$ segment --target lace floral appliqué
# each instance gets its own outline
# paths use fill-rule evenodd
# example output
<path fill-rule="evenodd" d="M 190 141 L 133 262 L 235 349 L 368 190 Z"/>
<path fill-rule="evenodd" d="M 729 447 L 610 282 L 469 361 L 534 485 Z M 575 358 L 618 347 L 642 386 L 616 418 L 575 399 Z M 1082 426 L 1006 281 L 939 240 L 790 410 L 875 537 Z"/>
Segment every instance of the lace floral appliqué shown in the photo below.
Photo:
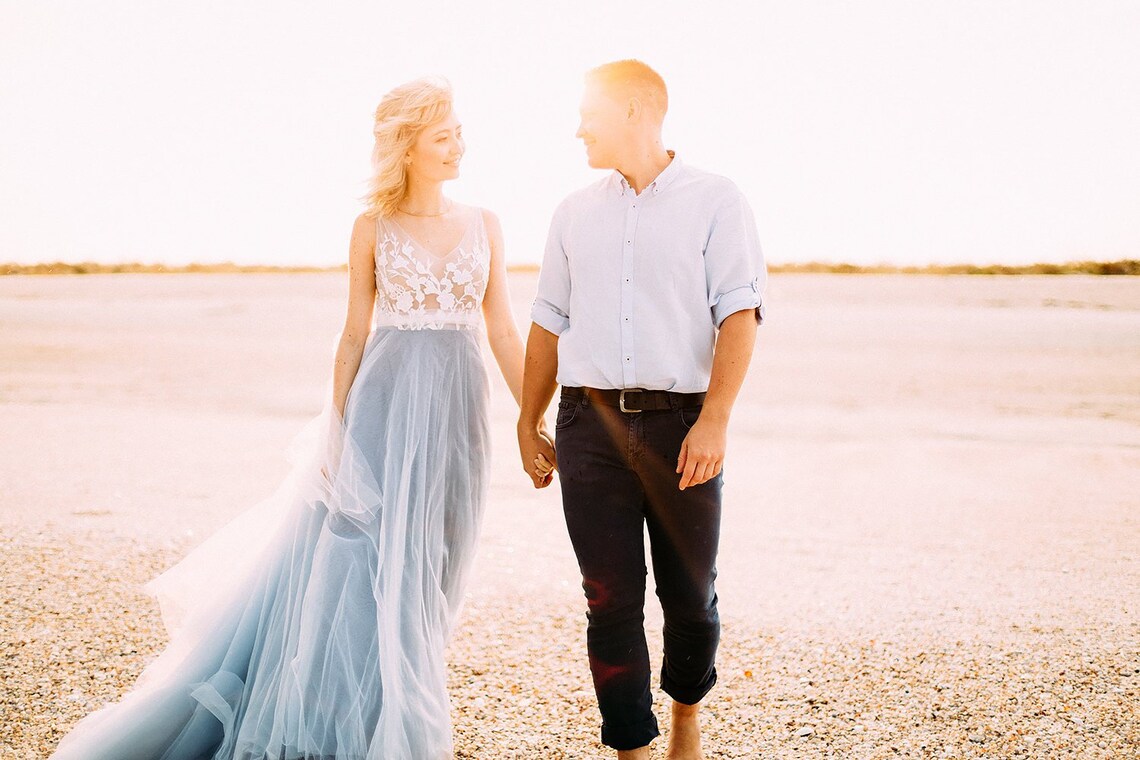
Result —
<path fill-rule="evenodd" d="M 475 218 L 456 247 L 444 256 L 437 256 L 425 249 L 395 223 L 380 219 L 377 227 L 376 266 L 377 297 L 376 325 L 396 327 L 400 329 L 439 329 L 476 328 L 481 325 L 480 305 L 486 290 L 490 252 L 480 212 L 476 212 Z"/>

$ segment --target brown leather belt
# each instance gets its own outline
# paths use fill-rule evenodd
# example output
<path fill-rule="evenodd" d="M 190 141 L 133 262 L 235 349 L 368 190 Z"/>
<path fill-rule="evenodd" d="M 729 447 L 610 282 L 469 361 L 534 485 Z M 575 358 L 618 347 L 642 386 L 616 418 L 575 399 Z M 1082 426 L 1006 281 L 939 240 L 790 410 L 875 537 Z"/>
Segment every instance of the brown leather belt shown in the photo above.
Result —
<path fill-rule="evenodd" d="M 702 406 L 706 396 L 705 392 L 689 393 L 680 393 L 668 391 L 637 389 L 599 389 L 584 387 L 564 387 L 562 391 L 563 396 L 572 399 L 577 399 L 584 396 L 595 402 L 617 407 L 623 412 L 630 413 L 644 411 L 655 411 Z"/>

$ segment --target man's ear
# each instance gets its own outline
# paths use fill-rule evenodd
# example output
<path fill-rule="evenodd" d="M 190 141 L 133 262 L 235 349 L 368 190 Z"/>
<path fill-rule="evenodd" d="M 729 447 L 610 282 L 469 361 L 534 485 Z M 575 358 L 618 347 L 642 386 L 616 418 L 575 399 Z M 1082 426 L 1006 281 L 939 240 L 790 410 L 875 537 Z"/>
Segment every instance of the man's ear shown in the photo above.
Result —
<path fill-rule="evenodd" d="M 631 97 L 628 101 L 627 116 L 627 120 L 635 120 L 635 118 L 639 116 L 642 110 L 643 106 L 639 99 L 635 97 Z"/>

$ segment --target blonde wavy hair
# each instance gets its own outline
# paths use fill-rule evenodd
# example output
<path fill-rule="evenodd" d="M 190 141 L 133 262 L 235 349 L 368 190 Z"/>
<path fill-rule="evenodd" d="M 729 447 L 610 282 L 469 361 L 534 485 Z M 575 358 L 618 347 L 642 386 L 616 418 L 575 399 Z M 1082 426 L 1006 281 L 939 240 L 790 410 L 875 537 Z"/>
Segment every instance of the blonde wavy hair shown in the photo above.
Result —
<path fill-rule="evenodd" d="M 391 216 L 405 195 L 407 180 L 406 155 L 424 129 L 446 117 L 453 107 L 453 96 L 450 84 L 443 78 L 422 78 L 403 84 L 389 91 L 382 99 L 376 110 L 373 130 L 375 141 L 372 157 L 373 176 L 369 182 L 369 192 L 362 199 L 367 205 L 366 215 L 374 218 Z"/>

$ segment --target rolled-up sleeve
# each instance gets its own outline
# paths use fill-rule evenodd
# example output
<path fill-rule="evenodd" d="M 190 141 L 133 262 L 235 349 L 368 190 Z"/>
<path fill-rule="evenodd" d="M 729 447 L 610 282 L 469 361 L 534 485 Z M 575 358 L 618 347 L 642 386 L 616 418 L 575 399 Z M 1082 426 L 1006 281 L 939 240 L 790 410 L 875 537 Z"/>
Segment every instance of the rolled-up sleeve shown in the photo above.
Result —
<path fill-rule="evenodd" d="M 569 313 L 570 287 L 569 266 L 564 245 L 563 225 L 565 216 L 560 206 L 553 216 L 550 227 L 535 299 L 532 306 L 531 318 L 534 323 L 555 335 L 561 335 L 570 325 Z"/>
<path fill-rule="evenodd" d="M 705 252 L 705 267 L 711 317 L 718 328 L 727 317 L 739 311 L 754 309 L 758 323 L 764 319 L 763 296 L 767 275 L 754 216 L 744 196 L 736 187 L 731 186 L 731 196 L 715 213 Z"/>

